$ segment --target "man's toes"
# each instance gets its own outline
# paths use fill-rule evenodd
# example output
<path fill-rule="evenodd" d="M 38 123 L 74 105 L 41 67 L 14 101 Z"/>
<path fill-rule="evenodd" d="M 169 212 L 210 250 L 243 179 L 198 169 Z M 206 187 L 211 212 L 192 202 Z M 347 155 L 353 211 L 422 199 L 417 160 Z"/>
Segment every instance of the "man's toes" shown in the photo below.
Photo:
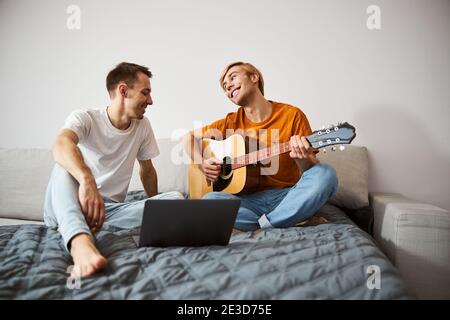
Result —
<path fill-rule="evenodd" d="M 95 266 L 97 270 L 103 269 L 106 265 L 107 264 L 107 260 L 102 256 L 96 261 Z"/>
<path fill-rule="evenodd" d="M 84 276 L 88 276 L 92 275 L 96 272 L 96 268 L 92 265 L 89 265 L 85 267 L 85 271 L 83 275 Z"/>

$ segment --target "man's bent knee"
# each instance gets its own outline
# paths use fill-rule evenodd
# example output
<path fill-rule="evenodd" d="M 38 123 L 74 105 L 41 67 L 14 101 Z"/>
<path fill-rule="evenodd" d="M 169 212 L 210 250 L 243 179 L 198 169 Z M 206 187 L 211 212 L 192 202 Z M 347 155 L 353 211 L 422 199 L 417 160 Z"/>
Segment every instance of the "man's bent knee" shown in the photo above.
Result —
<path fill-rule="evenodd" d="M 210 192 L 208 193 L 201 198 L 204 199 L 208 200 L 214 199 L 234 199 L 234 196 L 227 193 L 221 192 Z"/>
<path fill-rule="evenodd" d="M 171 191 L 169 192 L 165 192 L 164 195 L 164 199 L 185 199 L 184 195 L 180 192 L 176 191 Z"/>
<path fill-rule="evenodd" d="M 333 167 L 327 164 L 321 163 L 320 163 L 315 166 L 315 177 L 319 180 L 321 185 L 327 187 L 331 190 L 332 195 L 336 193 L 337 192 L 338 184 L 338 180 L 337 176 L 336 171 Z"/>
<path fill-rule="evenodd" d="M 332 191 L 332 195 L 333 195 L 337 192 L 338 186 L 338 180 L 337 176 L 336 171 L 332 166 L 324 164 L 324 165 L 326 168 L 326 169 L 324 173 L 324 181 L 326 181 L 326 185 L 328 185 Z"/>

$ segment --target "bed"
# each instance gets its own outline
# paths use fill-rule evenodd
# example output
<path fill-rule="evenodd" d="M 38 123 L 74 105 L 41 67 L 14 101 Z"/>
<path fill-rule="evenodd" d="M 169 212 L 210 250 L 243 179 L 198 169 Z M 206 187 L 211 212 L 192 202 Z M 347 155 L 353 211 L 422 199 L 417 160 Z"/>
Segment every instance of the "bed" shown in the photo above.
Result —
<path fill-rule="evenodd" d="M 95 275 L 78 279 L 68 278 L 72 262 L 71 256 L 65 251 L 60 233 L 41 225 L 12 225 L 0 227 L 0 299 L 232 299 L 413 299 L 395 268 L 375 244 L 373 239 L 352 222 L 343 211 L 328 203 L 317 213 L 331 222 L 320 225 L 237 233 L 232 235 L 229 245 L 205 247 L 138 248 L 132 238 L 140 233 L 139 229 L 126 230 L 105 226 L 97 235 L 98 248 L 108 260 L 108 268 Z"/>

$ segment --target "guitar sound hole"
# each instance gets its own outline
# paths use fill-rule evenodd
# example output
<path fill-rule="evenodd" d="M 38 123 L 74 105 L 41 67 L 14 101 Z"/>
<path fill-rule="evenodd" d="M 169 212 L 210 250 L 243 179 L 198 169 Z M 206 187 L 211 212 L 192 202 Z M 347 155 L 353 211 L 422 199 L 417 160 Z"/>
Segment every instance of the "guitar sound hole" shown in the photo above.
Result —
<path fill-rule="evenodd" d="M 217 180 L 213 185 L 213 191 L 221 191 L 227 187 L 230 183 L 233 180 L 231 179 L 233 175 L 231 167 L 231 158 L 229 157 L 224 157 L 223 159 L 223 163 L 221 166 L 221 172 Z"/>
<path fill-rule="evenodd" d="M 223 179 L 229 179 L 231 176 L 232 171 L 231 166 L 231 158 L 229 157 L 224 157 L 223 160 L 223 162 L 221 166 L 221 170 L 220 177 Z"/>

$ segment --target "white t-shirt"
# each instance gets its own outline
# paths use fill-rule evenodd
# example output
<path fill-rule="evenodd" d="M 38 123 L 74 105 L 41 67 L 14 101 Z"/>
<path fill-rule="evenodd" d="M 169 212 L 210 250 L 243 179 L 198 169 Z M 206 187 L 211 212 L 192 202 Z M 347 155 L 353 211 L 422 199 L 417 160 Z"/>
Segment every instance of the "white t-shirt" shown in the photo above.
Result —
<path fill-rule="evenodd" d="M 72 112 L 66 120 L 64 127 L 73 131 L 77 134 L 79 141 L 78 147 L 80 148 L 86 165 L 90 168 L 102 195 L 118 202 L 123 202 L 126 196 L 133 170 L 135 160 L 149 160 L 159 155 L 159 151 L 150 122 L 145 116 L 142 120 L 132 120 L 130 126 L 125 130 L 121 130 L 113 126 L 109 119 L 105 109 L 77 110 Z"/>

